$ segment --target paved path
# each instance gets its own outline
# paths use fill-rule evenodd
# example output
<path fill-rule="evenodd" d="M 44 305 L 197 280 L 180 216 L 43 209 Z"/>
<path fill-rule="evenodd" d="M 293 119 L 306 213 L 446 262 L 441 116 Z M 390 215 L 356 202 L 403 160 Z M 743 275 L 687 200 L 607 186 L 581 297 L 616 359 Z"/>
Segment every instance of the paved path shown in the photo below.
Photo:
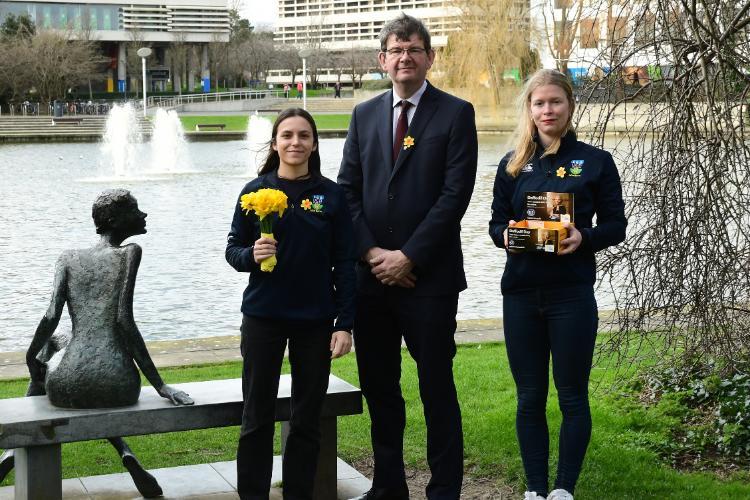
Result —
<path fill-rule="evenodd" d="M 240 341 L 238 336 L 222 336 L 205 338 L 168 341 L 155 341 L 147 342 L 148 349 L 157 367 L 166 367 L 209 364 L 230 361 L 237 361 L 241 359 L 239 348 Z M 459 320 L 455 339 L 459 343 L 496 342 L 503 340 L 501 319 L 483 319 L 479 320 Z M 28 378 L 28 372 L 25 362 L 25 352 L 0 353 L 0 380 L 11 379 Z"/>
<path fill-rule="evenodd" d="M 236 461 L 183 466 L 151 470 L 150 472 L 156 477 L 164 493 L 162 499 L 185 500 L 239 500 L 236 490 Z M 120 473 L 63 480 L 63 499 L 68 500 L 112 500 L 141 499 L 129 475 L 124 472 Z M 360 495 L 370 488 L 371 482 L 352 467 L 339 459 L 337 466 L 337 496 L 339 500 L 347 499 Z M 276 456 L 273 463 L 272 484 L 278 485 L 282 479 L 281 474 L 281 456 Z M 0 500 L 14 500 L 14 491 L 12 486 L 0 488 Z M 282 500 L 282 492 L 279 487 L 273 486 L 270 491 L 269 500 Z"/>

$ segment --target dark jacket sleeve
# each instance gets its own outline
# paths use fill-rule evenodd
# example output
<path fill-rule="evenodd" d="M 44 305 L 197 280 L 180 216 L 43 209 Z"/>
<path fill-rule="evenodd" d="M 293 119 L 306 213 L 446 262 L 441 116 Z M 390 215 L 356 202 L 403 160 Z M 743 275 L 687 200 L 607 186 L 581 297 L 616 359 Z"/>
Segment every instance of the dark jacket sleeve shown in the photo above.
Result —
<path fill-rule="evenodd" d="M 500 248 L 505 248 L 504 239 L 504 232 L 513 216 L 512 199 L 512 190 L 511 179 L 505 170 L 511 154 L 507 154 L 499 163 L 493 187 L 493 198 L 491 208 L 491 218 L 489 224 L 489 234 L 496 246 Z"/>
<path fill-rule="evenodd" d="M 363 176 L 359 145 L 357 121 L 358 110 L 356 107 L 353 113 L 344 147 L 343 156 L 337 180 L 338 184 L 344 189 L 350 210 L 354 226 L 355 241 L 357 242 L 356 251 L 357 258 L 362 258 L 371 247 L 379 246 L 369 227 L 363 211 Z"/>
<path fill-rule="evenodd" d="M 592 228 L 582 228 L 582 245 L 596 252 L 619 243 L 625 239 L 627 222 L 624 212 L 624 204 L 620 177 L 611 154 L 606 152 L 597 188 L 595 204 L 596 218 L 596 226 Z"/>
<path fill-rule="evenodd" d="M 453 120 L 448 141 L 442 191 L 430 210 L 400 250 L 419 267 L 425 268 L 435 253 L 443 251 L 441 243 L 454 233 L 469 204 L 475 183 L 478 155 L 478 144 L 473 105 L 465 103 L 456 114 Z"/>
<path fill-rule="evenodd" d="M 240 199 L 242 195 L 247 192 L 245 188 L 240 194 L 235 205 L 235 209 L 230 231 L 227 238 L 227 246 L 225 252 L 225 257 L 227 261 L 233 268 L 239 272 L 251 272 L 259 270 L 259 265 L 254 261 L 252 253 L 252 247 L 256 238 L 250 216 L 246 215 L 240 207 Z"/>
<path fill-rule="evenodd" d="M 337 314 L 334 329 L 339 330 L 346 330 L 350 332 L 353 327 L 355 304 L 356 281 L 355 264 L 356 258 L 354 239 L 354 229 L 345 194 L 342 190 L 338 207 L 339 208 L 334 217 L 333 268 L 333 278 L 335 290 L 335 299 Z"/>

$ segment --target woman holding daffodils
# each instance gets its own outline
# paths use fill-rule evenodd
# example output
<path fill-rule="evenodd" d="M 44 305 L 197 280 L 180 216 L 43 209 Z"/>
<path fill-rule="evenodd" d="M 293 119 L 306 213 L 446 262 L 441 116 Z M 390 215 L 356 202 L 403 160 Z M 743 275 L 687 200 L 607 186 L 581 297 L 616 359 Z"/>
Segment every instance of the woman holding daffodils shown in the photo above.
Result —
<path fill-rule="evenodd" d="M 572 87 L 567 77 L 556 70 L 539 70 L 529 79 L 520 98 L 521 112 L 516 149 L 500 160 L 493 191 L 492 216 L 489 226 L 490 236 L 498 247 L 508 249 L 508 227 L 527 217 L 525 202 L 527 193 L 571 193 L 574 225 L 570 225 L 557 253 L 534 252 L 512 253 L 509 249 L 502 281 L 505 343 L 511 370 L 517 389 L 516 427 L 527 484 L 526 500 L 571 500 L 591 435 L 591 419 L 588 396 L 588 385 L 598 324 L 597 307 L 593 289 L 595 278 L 595 252 L 624 241 L 626 224 L 620 179 L 610 153 L 577 140 L 571 124 L 574 107 Z M 562 414 L 559 442 L 559 457 L 554 489 L 548 493 L 549 436 L 546 417 L 550 355 L 554 381 Z"/>
<path fill-rule="evenodd" d="M 328 382 L 331 360 L 349 353 L 354 312 L 355 282 L 355 257 L 353 228 L 344 193 L 335 183 L 321 175 L 317 128 L 311 115 L 300 108 L 284 110 L 274 122 L 268 156 L 257 177 L 243 188 L 236 206 L 226 249 L 226 259 L 237 271 L 250 273 L 242 302 L 241 351 L 243 358 L 243 386 L 244 408 L 237 457 L 238 489 L 241 499 L 268 499 L 271 480 L 273 451 L 274 414 L 282 360 L 288 343 L 292 379 L 291 420 L 283 461 L 283 494 L 285 499 L 311 498 L 320 442 L 319 420 Z"/>

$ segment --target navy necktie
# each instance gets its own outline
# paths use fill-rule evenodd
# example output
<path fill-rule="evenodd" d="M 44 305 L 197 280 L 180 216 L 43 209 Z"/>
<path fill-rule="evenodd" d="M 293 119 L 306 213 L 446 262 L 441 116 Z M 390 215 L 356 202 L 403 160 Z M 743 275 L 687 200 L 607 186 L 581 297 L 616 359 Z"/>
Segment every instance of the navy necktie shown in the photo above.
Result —
<path fill-rule="evenodd" d="M 402 100 L 399 104 L 401 107 L 401 112 L 397 123 L 395 137 L 393 145 L 393 164 L 395 165 L 397 159 L 400 151 L 402 150 L 404 138 L 405 138 L 408 127 L 408 111 L 411 104 L 408 100 Z"/>

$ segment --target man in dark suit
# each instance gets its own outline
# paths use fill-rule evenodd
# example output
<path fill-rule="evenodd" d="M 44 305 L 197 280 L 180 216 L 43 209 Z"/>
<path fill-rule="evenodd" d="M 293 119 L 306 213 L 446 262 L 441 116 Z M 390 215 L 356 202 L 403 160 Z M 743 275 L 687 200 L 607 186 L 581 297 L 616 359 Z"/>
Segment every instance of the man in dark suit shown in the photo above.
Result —
<path fill-rule="evenodd" d="M 420 20 L 404 15 L 386 24 L 380 34 L 379 63 L 393 81 L 393 90 L 361 104 L 354 109 L 337 182 L 346 189 L 354 221 L 358 253 L 358 293 L 354 335 L 361 387 L 368 404 L 372 425 L 371 434 L 374 457 L 373 489 L 360 498 L 397 500 L 408 498 L 403 459 L 403 438 L 406 416 L 400 385 L 402 336 L 417 365 L 420 391 L 427 427 L 427 458 L 433 476 L 426 489 L 428 499 L 459 499 L 463 473 L 463 443 L 460 411 L 451 367 L 456 351 L 454 338 L 458 295 L 466 286 L 460 238 L 460 223 L 473 191 L 477 162 L 477 140 L 473 106 L 469 103 L 436 89 L 425 80 L 434 59 L 429 33 Z"/>

